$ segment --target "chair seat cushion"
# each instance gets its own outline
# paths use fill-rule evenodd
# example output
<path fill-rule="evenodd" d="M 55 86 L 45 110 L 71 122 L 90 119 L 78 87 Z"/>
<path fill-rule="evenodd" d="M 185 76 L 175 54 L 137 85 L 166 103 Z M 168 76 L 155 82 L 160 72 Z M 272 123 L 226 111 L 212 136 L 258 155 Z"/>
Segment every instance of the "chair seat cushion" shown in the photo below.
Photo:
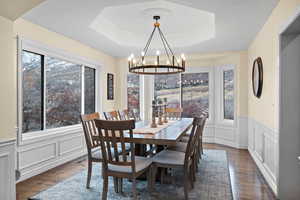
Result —
<path fill-rule="evenodd" d="M 135 168 L 136 172 L 138 172 L 145 169 L 146 168 L 150 166 L 152 162 L 152 158 L 143 157 L 139 156 L 135 156 Z M 110 164 L 108 164 L 108 168 L 109 170 L 119 172 L 132 173 L 132 167 L 130 166 L 122 166 Z M 130 160 L 130 156 L 128 156 L 129 161 Z M 122 158 L 121 155 L 120 158 Z"/>
<path fill-rule="evenodd" d="M 185 153 L 177 151 L 167 150 L 163 150 L 157 154 L 151 159 L 153 159 L 153 163 L 163 164 L 176 165 L 184 165 L 185 155 Z"/>
<path fill-rule="evenodd" d="M 174 146 L 170 146 L 166 149 L 170 150 L 177 151 L 185 153 L 187 148 L 187 143 L 183 142 L 179 142 Z"/>

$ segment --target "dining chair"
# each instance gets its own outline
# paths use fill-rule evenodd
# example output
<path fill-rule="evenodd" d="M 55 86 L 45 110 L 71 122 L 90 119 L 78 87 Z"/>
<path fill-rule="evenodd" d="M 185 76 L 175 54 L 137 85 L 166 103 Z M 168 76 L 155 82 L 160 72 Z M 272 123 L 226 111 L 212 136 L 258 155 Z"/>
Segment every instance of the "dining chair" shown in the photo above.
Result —
<path fill-rule="evenodd" d="M 88 171 L 86 187 L 88 188 L 90 187 L 90 183 L 92 172 L 92 166 L 93 162 L 102 162 L 102 157 L 100 147 L 100 143 L 98 139 L 98 132 L 94 122 L 95 119 L 100 119 L 100 117 L 99 113 L 93 113 L 91 114 L 81 115 L 81 122 L 83 127 L 86 144 L 88 155 Z"/>
<path fill-rule="evenodd" d="M 195 167 L 194 163 L 195 155 L 195 149 L 196 137 L 200 134 L 201 128 L 200 128 L 202 120 L 201 118 L 194 118 L 189 143 L 188 141 L 187 147 L 185 153 L 171 150 L 164 150 L 155 155 L 152 159 L 153 162 L 152 167 L 152 181 L 151 185 L 154 185 L 155 178 L 156 176 L 157 168 L 170 169 L 179 168 L 183 170 L 184 174 L 183 173 L 184 185 L 184 195 L 186 200 L 188 199 L 188 189 L 190 184 L 193 188 L 193 182 L 195 174 Z M 164 173 L 164 170 L 161 170 L 161 173 Z"/>
<path fill-rule="evenodd" d="M 125 110 L 119 110 L 118 112 L 120 121 L 121 120 L 130 120 L 129 112 L 128 109 L 123 109 Z"/>
<path fill-rule="evenodd" d="M 201 111 L 200 117 L 206 119 L 202 122 L 204 123 L 203 125 L 203 129 L 200 136 L 199 135 L 199 140 L 198 144 L 199 148 L 198 151 L 199 149 L 199 153 L 198 155 L 200 159 L 202 154 L 203 156 L 203 133 L 205 124 L 208 117 L 208 112 L 204 112 L 206 111 L 202 112 Z M 183 151 L 184 149 L 184 145 L 185 147 L 189 139 L 189 133 L 185 135 L 180 139 L 180 143 L 178 143 L 177 147 L 176 146 L 174 147 L 169 147 L 171 148 L 177 148 L 177 152 L 178 151 Z M 184 143 L 186 144 L 183 144 Z"/>
<path fill-rule="evenodd" d="M 183 110 L 182 108 L 166 108 L 166 111 L 165 109 L 168 118 L 172 120 L 173 118 L 173 120 L 177 120 L 181 119 Z"/>
<path fill-rule="evenodd" d="M 106 120 L 120 120 L 119 114 L 118 111 L 114 111 L 116 110 L 108 112 L 103 112 L 104 116 Z"/>
<path fill-rule="evenodd" d="M 102 200 L 107 200 L 108 184 L 108 176 L 117 177 L 118 192 L 122 192 L 122 183 L 123 178 L 131 179 L 132 183 L 132 190 L 134 199 L 138 198 L 137 197 L 136 186 L 136 178 L 137 178 L 144 173 L 147 172 L 149 182 L 148 186 L 150 187 L 151 179 L 151 174 L 150 167 L 153 159 L 147 157 L 135 156 L 135 147 L 134 143 L 129 140 L 133 138 L 133 130 L 135 127 L 135 121 L 133 120 L 112 121 L 102 120 L 95 120 L 96 127 L 98 128 L 100 142 L 101 142 L 102 155 L 103 159 L 103 187 Z M 125 143 L 125 137 L 128 139 L 130 146 L 131 151 L 129 155 L 126 152 Z M 118 152 L 118 145 L 122 148 L 122 152 Z"/>

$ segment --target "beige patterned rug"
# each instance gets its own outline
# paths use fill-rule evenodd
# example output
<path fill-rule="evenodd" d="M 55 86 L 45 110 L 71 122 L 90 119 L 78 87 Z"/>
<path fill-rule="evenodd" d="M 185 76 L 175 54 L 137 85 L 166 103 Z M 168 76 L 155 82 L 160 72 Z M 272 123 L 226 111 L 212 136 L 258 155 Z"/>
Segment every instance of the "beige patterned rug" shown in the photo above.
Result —
<path fill-rule="evenodd" d="M 195 188 L 189 191 L 189 199 L 194 200 L 231 200 L 233 199 L 232 195 L 229 171 L 228 166 L 227 155 L 225 151 L 219 150 L 205 150 L 204 155 L 199 166 L 199 171 L 196 176 Z M 29 199 L 34 200 L 97 200 L 101 199 L 102 187 L 101 168 L 100 164 L 94 166 L 93 171 L 93 175 L 90 189 L 85 189 L 86 177 L 87 172 L 83 171 L 66 180 L 61 182 Z M 175 185 L 167 184 L 162 185 L 158 183 L 156 185 L 156 191 L 150 194 L 147 190 L 147 181 L 138 181 L 137 187 L 139 199 L 146 200 L 179 200 L 184 199 L 182 183 L 183 183 L 182 175 L 182 171 L 175 171 L 175 177 L 176 175 Z M 124 194 L 118 194 L 114 192 L 113 183 L 112 179 L 109 179 L 109 184 L 108 199 L 115 200 L 130 199 L 131 191 L 131 183 L 125 180 L 123 188 Z"/>

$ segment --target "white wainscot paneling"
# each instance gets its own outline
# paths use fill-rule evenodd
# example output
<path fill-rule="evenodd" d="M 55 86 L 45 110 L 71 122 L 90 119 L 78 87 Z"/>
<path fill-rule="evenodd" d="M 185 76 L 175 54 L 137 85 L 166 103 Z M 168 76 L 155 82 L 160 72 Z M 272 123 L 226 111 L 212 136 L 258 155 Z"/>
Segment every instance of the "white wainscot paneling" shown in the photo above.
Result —
<path fill-rule="evenodd" d="M 47 144 L 44 144 L 35 146 L 31 148 L 25 149 L 24 149 L 18 154 L 19 158 L 19 170 L 23 171 L 29 169 L 34 168 L 40 165 L 46 163 L 44 162 L 50 161 L 56 157 L 56 143 L 51 143 Z"/>
<path fill-rule="evenodd" d="M 206 143 L 214 143 L 214 126 L 208 125 L 207 125 L 204 130 L 203 135 L 203 141 Z"/>
<path fill-rule="evenodd" d="M 1 141 L 0 139 L 0 199 L 7 200 L 14 200 L 16 199 L 15 186 L 15 140 L 11 140 Z"/>
<path fill-rule="evenodd" d="M 215 129 L 215 143 L 221 144 L 233 147 L 238 147 L 238 145 L 236 137 L 236 130 L 238 130 L 234 127 L 220 126 L 216 126 Z"/>
<path fill-rule="evenodd" d="M 246 117 L 238 117 L 236 123 L 232 123 L 232 125 L 226 124 L 218 124 L 210 123 L 205 126 L 204 134 L 203 135 L 203 139 L 204 143 L 213 143 L 225 145 L 230 146 L 235 148 L 246 149 L 248 148 L 248 118 Z"/>
<path fill-rule="evenodd" d="M 63 156 L 69 154 L 71 154 L 77 151 L 79 151 L 83 149 L 84 143 L 82 135 L 77 135 L 71 138 L 67 138 L 63 140 L 59 141 L 59 156 Z"/>
<path fill-rule="evenodd" d="M 249 119 L 248 125 L 249 139 L 249 145 L 248 149 L 251 155 L 261 172 L 272 189 L 277 196 L 278 169 L 278 135 L 275 131 L 252 119 Z"/>
<path fill-rule="evenodd" d="M 84 135 L 81 128 L 67 132 L 62 133 L 60 132 L 56 134 L 49 136 L 49 138 L 41 138 L 37 140 L 27 141 L 23 144 L 19 144 L 17 152 L 18 165 L 17 167 L 21 174 L 20 181 L 22 181 L 36 175 L 69 161 L 77 158 L 86 154 L 86 148 L 84 139 Z"/>

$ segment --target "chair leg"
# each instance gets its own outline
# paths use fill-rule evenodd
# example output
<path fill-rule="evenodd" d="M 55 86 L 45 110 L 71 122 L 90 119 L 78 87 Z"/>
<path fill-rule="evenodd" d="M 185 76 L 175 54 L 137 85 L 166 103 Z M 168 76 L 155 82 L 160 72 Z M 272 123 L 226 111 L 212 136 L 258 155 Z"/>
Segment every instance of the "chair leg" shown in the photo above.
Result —
<path fill-rule="evenodd" d="M 155 187 L 156 178 L 157 170 L 157 166 L 153 165 L 151 166 L 152 168 L 152 179 L 151 177 L 152 181 L 151 180 L 152 183 L 152 189 L 156 188 Z"/>
<path fill-rule="evenodd" d="M 136 200 L 137 198 L 136 184 L 136 180 L 134 177 L 132 180 L 132 187 L 133 199 Z"/>
<path fill-rule="evenodd" d="M 90 188 L 90 184 L 92 172 L 92 162 L 90 159 L 88 162 L 88 170 L 87 179 L 86 188 Z"/>
<path fill-rule="evenodd" d="M 115 192 L 118 193 L 119 192 L 118 187 L 118 178 L 114 177 L 113 176 L 114 186 Z"/>
<path fill-rule="evenodd" d="M 122 188 L 123 184 L 123 180 L 124 179 L 120 178 L 118 180 L 118 190 L 121 194 L 123 191 L 123 186 Z"/>
<path fill-rule="evenodd" d="M 160 178 L 161 180 L 160 181 L 162 185 L 164 182 L 164 178 L 165 168 L 160 168 Z"/>
<path fill-rule="evenodd" d="M 147 178 L 148 184 L 147 182 L 148 186 L 148 190 L 151 191 L 153 190 L 152 183 L 152 167 L 150 167 L 147 172 Z"/>
<path fill-rule="evenodd" d="M 189 173 L 187 169 L 185 169 L 184 172 L 184 192 L 185 200 L 188 200 L 188 195 L 189 181 Z"/>
<path fill-rule="evenodd" d="M 109 176 L 105 175 L 103 177 L 103 189 L 102 196 L 102 200 L 106 200 L 107 199 L 108 185 L 108 177 Z"/>
<path fill-rule="evenodd" d="M 190 175 L 189 173 L 190 179 L 190 183 L 192 188 L 194 188 L 194 182 L 196 178 L 195 177 L 195 166 L 193 163 L 191 166 Z"/>

